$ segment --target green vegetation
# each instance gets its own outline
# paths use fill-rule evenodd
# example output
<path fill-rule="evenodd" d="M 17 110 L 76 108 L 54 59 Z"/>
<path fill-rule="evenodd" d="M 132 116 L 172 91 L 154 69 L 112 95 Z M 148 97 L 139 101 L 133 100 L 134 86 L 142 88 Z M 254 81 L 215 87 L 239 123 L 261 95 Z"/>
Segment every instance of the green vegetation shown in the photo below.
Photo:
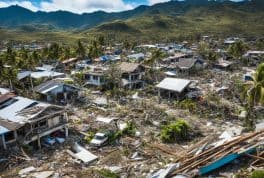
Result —
<path fill-rule="evenodd" d="M 130 121 L 128 123 L 127 121 L 127 126 L 124 130 L 120 130 L 116 132 L 109 135 L 109 140 L 110 142 L 114 142 L 117 139 L 125 135 L 130 136 L 134 136 L 136 132 L 136 126 L 134 122 Z"/>
<path fill-rule="evenodd" d="M 231 45 L 228 49 L 228 53 L 231 57 L 232 56 L 233 59 L 237 59 L 240 60 L 244 54 L 245 54 L 248 49 L 248 47 L 244 42 L 240 40 L 241 41 L 238 41 Z"/>
<path fill-rule="evenodd" d="M 189 131 L 190 131 L 190 127 L 188 123 L 184 120 L 180 119 L 180 120 L 171 123 L 162 127 L 161 134 L 160 133 L 162 141 L 165 142 L 171 143 L 183 141 L 188 139 Z"/>
<path fill-rule="evenodd" d="M 105 169 L 100 169 L 102 170 L 98 170 L 98 174 L 102 177 L 105 178 L 119 178 L 120 176 L 118 174 L 114 173 L 109 170 Z"/>
<path fill-rule="evenodd" d="M 253 171 L 250 177 L 251 178 L 263 178 L 264 176 L 264 170 L 256 170 L 254 171 Z"/>
<path fill-rule="evenodd" d="M 195 111 L 197 107 L 196 103 L 192 100 L 190 99 L 186 99 L 182 101 L 175 101 L 174 104 L 177 108 L 188 110 L 191 112 Z"/>
<path fill-rule="evenodd" d="M 264 63 L 263 63 L 259 65 L 253 78 L 254 79 L 252 83 L 247 87 L 247 95 L 248 93 L 247 102 L 247 110 L 248 114 L 245 121 L 245 125 L 250 129 L 253 129 L 256 121 L 255 120 L 253 114 L 254 107 L 258 105 L 263 105 L 264 103 Z"/>
<path fill-rule="evenodd" d="M 0 16 L 0 23 L 3 23 L 2 26 L 13 27 L 19 27 L 16 29 L 0 29 L 1 37 L 2 40 L 12 40 L 28 42 L 34 40 L 42 42 L 56 42 L 72 44 L 79 40 L 87 42 L 95 36 L 101 36 L 100 39 L 113 42 L 126 40 L 140 42 L 144 42 L 148 41 L 155 42 L 181 40 L 197 40 L 202 34 L 218 36 L 220 37 L 234 35 L 238 35 L 252 37 L 263 37 L 264 33 L 263 29 L 264 27 L 263 20 L 264 16 L 263 7 L 263 1 L 259 0 L 254 0 L 241 3 L 206 1 L 190 1 L 182 2 L 173 1 L 148 7 L 139 7 L 131 11 L 126 11 L 118 13 L 106 13 L 102 12 L 98 13 L 78 15 L 76 14 L 57 12 L 53 14 L 48 14 L 44 18 L 36 16 L 36 19 L 32 19 L 31 17 L 23 16 L 23 13 L 34 13 L 23 10 L 10 9 L 13 13 L 14 17 L 9 19 L 4 15 Z M 33 24 L 35 21 L 45 25 Z M 258 46 L 262 47 L 261 40 Z M 58 19 L 53 17 L 61 17 Z M 22 27 L 20 23 L 24 23 Z"/>
<path fill-rule="evenodd" d="M 93 138 L 94 138 L 95 134 L 95 132 L 90 131 L 88 132 L 87 133 L 87 134 L 84 139 L 85 139 L 85 140 L 88 145 Z"/>

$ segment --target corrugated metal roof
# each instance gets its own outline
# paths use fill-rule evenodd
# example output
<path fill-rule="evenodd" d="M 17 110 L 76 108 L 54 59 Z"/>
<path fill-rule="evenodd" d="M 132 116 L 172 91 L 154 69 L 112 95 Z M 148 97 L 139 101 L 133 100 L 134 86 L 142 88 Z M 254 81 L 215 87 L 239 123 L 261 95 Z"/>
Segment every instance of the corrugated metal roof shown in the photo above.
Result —
<path fill-rule="evenodd" d="M 32 72 L 30 71 L 22 71 L 24 72 L 19 72 L 17 75 L 17 79 L 20 80 L 24 79 L 25 78 L 30 76 Z"/>
<path fill-rule="evenodd" d="M 164 80 L 159 83 L 156 87 L 163 89 L 174 91 L 178 92 L 179 93 L 180 93 L 192 82 L 189 80 L 174 78 L 165 78 Z"/>
<path fill-rule="evenodd" d="M 4 119 L 5 120 L 17 123 L 21 123 L 21 124 L 26 122 L 30 119 L 34 117 L 40 113 L 32 113 L 32 115 L 28 116 L 18 114 L 22 111 L 22 110 L 36 103 L 38 104 L 34 106 L 40 106 L 45 108 L 51 105 L 44 103 L 40 103 L 34 100 L 33 100 L 26 98 L 20 97 L 18 96 L 13 98 L 18 100 L 17 101 L 6 107 L 0 110 L 0 118 Z"/>
<path fill-rule="evenodd" d="M 10 131 L 6 128 L 1 126 L 0 127 L 0 135 L 2 135 Z"/>
<path fill-rule="evenodd" d="M 64 73 L 60 73 L 51 71 L 42 71 L 40 72 L 35 72 L 31 73 L 31 77 L 37 79 L 42 78 L 57 77 L 62 77 L 66 75 Z"/>
<path fill-rule="evenodd" d="M 10 90 L 5 88 L 0 88 L 0 95 L 6 94 L 10 92 Z"/>

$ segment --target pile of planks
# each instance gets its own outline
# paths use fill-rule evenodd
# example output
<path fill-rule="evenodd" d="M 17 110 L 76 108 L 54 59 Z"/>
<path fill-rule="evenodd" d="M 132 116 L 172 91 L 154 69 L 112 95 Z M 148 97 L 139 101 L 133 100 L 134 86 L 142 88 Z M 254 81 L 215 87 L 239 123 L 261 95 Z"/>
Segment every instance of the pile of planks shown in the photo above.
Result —
<path fill-rule="evenodd" d="M 188 153 L 180 159 L 177 161 L 180 163 L 180 167 L 177 169 L 171 174 L 167 177 L 172 177 L 179 174 L 186 174 L 190 173 L 201 174 L 198 170 L 203 167 L 205 167 L 232 154 L 249 156 L 256 159 L 252 164 L 257 164 L 262 161 L 263 164 L 264 156 L 264 152 L 261 152 L 257 154 L 257 156 L 253 155 L 248 151 L 253 149 L 255 153 L 256 152 L 258 147 L 263 146 L 264 144 L 264 129 L 263 131 L 251 133 L 237 137 L 234 138 L 230 141 L 225 142 L 222 144 L 218 146 L 212 146 L 215 144 L 209 144 L 211 145 L 203 148 L 205 150 L 198 152 L 190 152 Z"/>

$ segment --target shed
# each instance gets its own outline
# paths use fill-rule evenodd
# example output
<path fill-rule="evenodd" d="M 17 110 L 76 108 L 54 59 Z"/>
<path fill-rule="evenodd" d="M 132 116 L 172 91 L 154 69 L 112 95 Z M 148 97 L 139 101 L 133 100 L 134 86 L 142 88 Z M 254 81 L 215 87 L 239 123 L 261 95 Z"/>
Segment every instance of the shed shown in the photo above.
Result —
<path fill-rule="evenodd" d="M 157 85 L 156 86 L 159 90 L 159 97 L 164 96 L 166 93 L 169 98 L 175 98 L 179 99 L 184 96 L 184 92 L 191 83 L 191 81 L 190 80 L 175 78 L 166 78 L 163 80 Z"/>

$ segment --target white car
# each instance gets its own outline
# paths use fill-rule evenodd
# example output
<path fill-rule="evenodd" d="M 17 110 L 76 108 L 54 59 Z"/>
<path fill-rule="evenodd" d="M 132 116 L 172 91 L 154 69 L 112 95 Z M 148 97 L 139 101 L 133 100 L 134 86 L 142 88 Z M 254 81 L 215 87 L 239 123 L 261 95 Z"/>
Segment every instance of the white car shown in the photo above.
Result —
<path fill-rule="evenodd" d="M 90 141 L 91 145 L 98 146 L 102 146 L 103 144 L 107 142 L 108 138 L 108 136 L 104 133 L 96 133 L 94 137 L 91 141 L 91 143 Z"/>

